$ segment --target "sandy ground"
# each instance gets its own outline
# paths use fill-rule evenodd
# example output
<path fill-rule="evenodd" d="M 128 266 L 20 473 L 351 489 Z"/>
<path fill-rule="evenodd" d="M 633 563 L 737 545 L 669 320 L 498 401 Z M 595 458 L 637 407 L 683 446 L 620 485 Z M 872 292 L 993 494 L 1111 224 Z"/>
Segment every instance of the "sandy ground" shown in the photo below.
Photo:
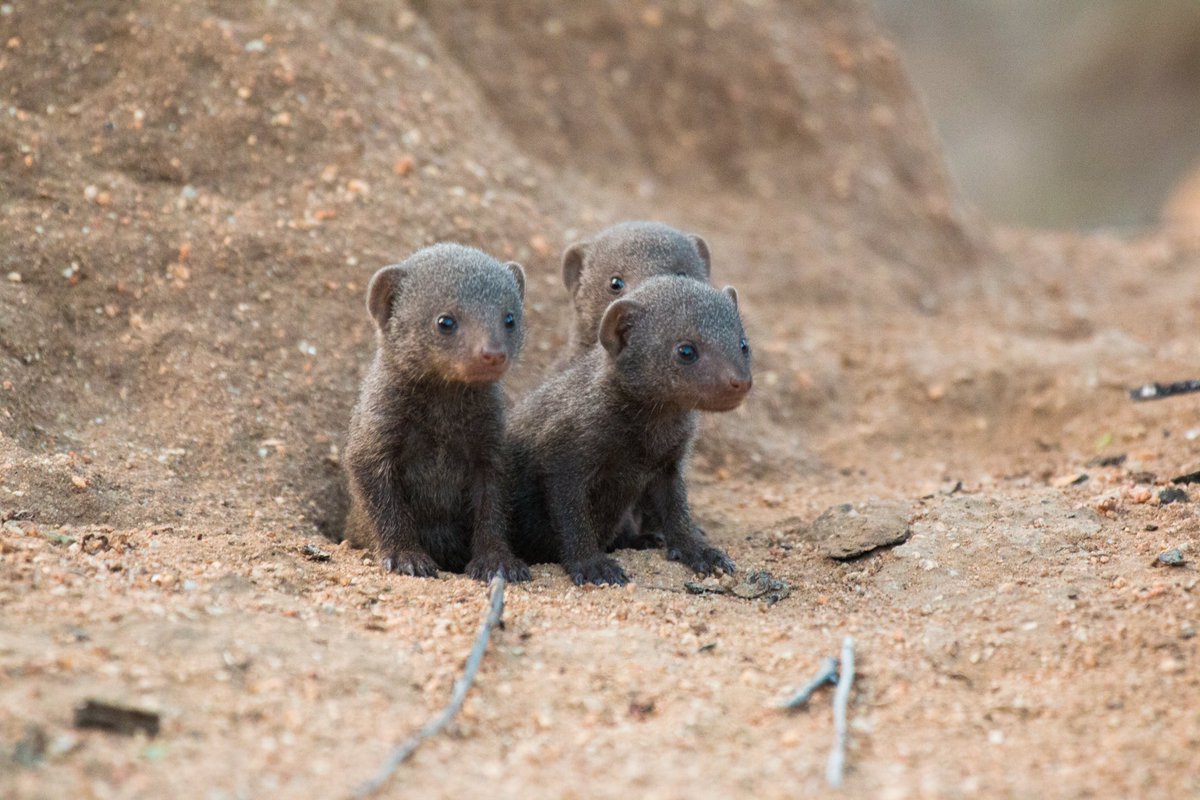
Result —
<path fill-rule="evenodd" d="M 693 577 L 655 552 L 620 552 L 634 586 L 576 589 L 556 566 L 537 566 L 533 583 L 509 588 L 506 615 L 461 718 L 399 771 L 387 796 L 688 797 L 821 795 L 832 727 L 827 697 L 800 714 L 776 709 L 849 634 L 858 642 L 846 795 L 873 797 L 1184 797 L 1200 794 L 1199 535 L 1194 499 L 1162 502 L 1171 478 L 1200 469 L 1195 398 L 1130 403 L 1126 386 L 1196 376 L 1200 246 L 1156 231 L 1132 240 L 991 230 L 958 205 L 894 53 L 859 5 L 822 11 L 765 3 L 754 12 L 726 2 L 518 13 L 432 2 L 383 12 L 366 3 L 125 5 L 93 2 L 72 15 L 20 3 L 3 16 L 1 162 L 0 340 L 0 795 L 7 797 L 343 797 L 446 701 L 485 608 L 485 587 L 457 575 L 422 581 L 382 575 L 369 556 L 327 539 L 341 506 L 336 461 L 356 383 L 372 346 L 361 296 L 372 269 L 432 239 L 456 238 L 525 262 L 530 274 L 530 349 L 509 385 L 515 398 L 533 384 L 567 331 L 556 256 L 567 243 L 621 217 L 659 217 L 704 234 L 714 249 L 714 280 L 739 287 L 756 355 L 756 389 L 743 409 L 706 422 L 690 480 L 696 517 L 746 572 L 765 568 L 792 587 L 777 604 L 686 591 Z M 810 525 L 829 506 L 878 500 L 908 509 L 909 540 L 851 562 L 826 559 Z M 158 712 L 160 735 L 127 737 L 73 728 L 73 707 L 94 697 Z M 1186 563 L 1158 567 L 1157 555 L 1175 547 Z"/>

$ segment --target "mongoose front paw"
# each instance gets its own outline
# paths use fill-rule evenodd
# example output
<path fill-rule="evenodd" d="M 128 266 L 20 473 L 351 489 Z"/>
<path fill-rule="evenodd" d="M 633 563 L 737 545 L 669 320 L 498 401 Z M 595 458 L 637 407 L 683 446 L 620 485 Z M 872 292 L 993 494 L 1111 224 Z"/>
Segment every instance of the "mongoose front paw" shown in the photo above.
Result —
<path fill-rule="evenodd" d="M 702 545 L 695 548 L 682 549 L 678 548 L 669 548 L 667 552 L 667 559 L 681 563 L 702 575 L 711 575 L 715 570 L 719 569 L 727 574 L 733 574 L 736 570 L 736 564 L 720 549 L 706 545 Z"/>
<path fill-rule="evenodd" d="M 523 582 L 531 580 L 531 573 L 529 567 L 520 559 L 510 554 L 501 554 L 488 553 L 477 556 L 468 563 L 465 570 L 466 574 L 473 579 L 488 582 L 497 574 L 502 574 L 507 582 Z"/>
<path fill-rule="evenodd" d="M 397 574 L 419 577 L 437 577 L 437 566 L 433 559 L 426 554 L 418 550 L 397 550 L 382 558 L 381 563 L 385 572 L 393 572 Z"/>
<path fill-rule="evenodd" d="M 629 580 L 622 567 L 613 559 L 605 556 L 601 556 L 582 562 L 577 562 L 568 566 L 568 572 L 576 585 L 582 585 L 586 583 L 597 584 L 626 585 Z"/>

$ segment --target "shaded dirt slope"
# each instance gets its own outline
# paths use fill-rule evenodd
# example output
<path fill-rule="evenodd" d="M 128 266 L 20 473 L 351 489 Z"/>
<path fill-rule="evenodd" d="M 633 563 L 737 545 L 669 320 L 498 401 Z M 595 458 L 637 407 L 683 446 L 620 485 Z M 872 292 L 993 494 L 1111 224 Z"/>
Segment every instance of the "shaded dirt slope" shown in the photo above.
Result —
<path fill-rule="evenodd" d="M 849 633 L 858 637 L 863 674 L 854 698 L 850 790 L 866 796 L 1179 796 L 1200 791 L 1200 713 L 1196 709 L 1196 568 L 1150 566 L 1170 546 L 1200 559 L 1193 504 L 1158 500 L 1167 477 L 1197 469 L 1195 401 L 1131 406 L 1121 387 L 1196 368 L 1197 243 L 1155 234 L 1135 241 L 990 231 L 959 205 L 894 51 L 860 3 L 535 4 L 314 2 L 11 3 L 0 17 L 0 371 L 0 795 L 22 797 L 336 797 L 360 780 L 446 696 L 483 606 L 481 587 L 457 575 L 425 582 L 383 576 L 364 554 L 321 540 L 317 527 L 337 521 L 337 452 L 372 335 L 361 300 L 371 272 L 424 244 L 452 238 L 525 263 L 530 275 L 528 352 L 509 384 L 515 398 L 533 384 L 567 332 L 557 256 L 567 243 L 618 219 L 653 216 L 705 234 L 713 247 L 715 281 L 738 285 L 756 353 L 756 389 L 746 408 L 707 422 L 692 474 L 695 513 L 744 569 L 766 568 L 793 584 L 793 595 L 773 606 L 683 591 L 689 575 L 652 552 L 619 555 L 639 585 L 626 590 L 577 590 L 551 565 L 511 593 L 507 619 L 460 725 L 406 766 L 391 794 L 610 797 L 782 796 L 821 791 L 829 710 L 788 718 L 771 707 Z M 829 505 L 873 497 L 908 504 L 914 533 L 905 545 L 846 564 L 822 558 L 807 524 Z M 164 733 L 153 742 L 72 731 L 70 707 L 94 695 L 161 710 Z M 331 562 L 307 561 L 303 543 L 330 548 Z"/>

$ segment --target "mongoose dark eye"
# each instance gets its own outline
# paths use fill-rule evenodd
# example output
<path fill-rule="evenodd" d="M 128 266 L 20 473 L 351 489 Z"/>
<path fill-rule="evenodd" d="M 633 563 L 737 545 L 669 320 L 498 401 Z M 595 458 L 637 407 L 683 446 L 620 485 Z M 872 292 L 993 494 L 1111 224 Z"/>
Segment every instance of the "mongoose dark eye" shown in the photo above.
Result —
<path fill-rule="evenodd" d="M 749 355 L 750 349 L 749 345 L 746 339 L 743 337 L 740 341 L 740 348 L 741 352 L 745 355 Z"/>
<path fill-rule="evenodd" d="M 457 321 L 450 315 L 443 314 L 437 318 L 436 323 L 440 332 L 444 334 L 449 334 L 454 332 L 457 327 Z"/>
<path fill-rule="evenodd" d="M 619 276 L 613 276 L 610 280 L 610 288 L 613 293 L 620 293 L 625 287 L 625 281 Z"/>
<path fill-rule="evenodd" d="M 505 328 L 512 329 L 515 327 L 515 316 L 510 312 L 505 314 L 504 321 Z"/>
<path fill-rule="evenodd" d="M 689 343 L 685 343 L 677 346 L 676 351 L 678 359 L 681 363 L 688 364 L 692 364 L 697 360 L 699 355 L 695 346 Z"/>

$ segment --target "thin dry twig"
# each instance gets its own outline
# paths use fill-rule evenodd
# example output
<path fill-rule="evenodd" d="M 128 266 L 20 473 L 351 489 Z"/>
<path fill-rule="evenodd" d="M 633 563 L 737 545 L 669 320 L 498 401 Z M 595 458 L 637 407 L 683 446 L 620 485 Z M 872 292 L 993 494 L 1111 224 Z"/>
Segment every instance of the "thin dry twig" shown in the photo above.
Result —
<path fill-rule="evenodd" d="M 398 767 L 410 757 L 423 742 L 440 732 L 460 711 L 481 664 L 493 629 L 500 623 L 504 605 L 505 578 L 498 574 L 491 583 L 489 610 L 479 629 L 462 674 L 454 686 L 450 702 L 440 714 L 425 725 L 418 732 L 395 748 L 375 776 L 358 787 L 351 797 L 357 799 L 370 797 L 380 791 L 388 782 Z"/>
<path fill-rule="evenodd" d="M 817 690 L 827 685 L 836 685 L 838 678 L 838 660 L 833 657 L 827 657 L 819 670 L 809 682 L 784 703 L 782 707 L 792 709 L 803 707 Z"/>
<path fill-rule="evenodd" d="M 1149 383 L 1129 390 L 1130 398 L 1135 401 L 1144 401 L 1163 398 L 1181 394 L 1200 392 L 1200 380 L 1186 380 L 1169 383 Z"/>
<path fill-rule="evenodd" d="M 99 700 L 89 699 L 75 709 L 74 720 L 75 727 L 98 729 L 131 736 L 143 730 L 150 737 L 156 737 L 160 730 L 160 715 L 156 712 L 116 705 Z"/>
<path fill-rule="evenodd" d="M 843 641 L 840 663 L 840 671 L 833 703 L 835 734 L 834 745 L 827 764 L 827 780 L 832 788 L 841 788 L 845 762 L 845 753 L 848 735 L 847 710 L 855 669 L 854 658 L 854 639 L 846 636 Z"/>

